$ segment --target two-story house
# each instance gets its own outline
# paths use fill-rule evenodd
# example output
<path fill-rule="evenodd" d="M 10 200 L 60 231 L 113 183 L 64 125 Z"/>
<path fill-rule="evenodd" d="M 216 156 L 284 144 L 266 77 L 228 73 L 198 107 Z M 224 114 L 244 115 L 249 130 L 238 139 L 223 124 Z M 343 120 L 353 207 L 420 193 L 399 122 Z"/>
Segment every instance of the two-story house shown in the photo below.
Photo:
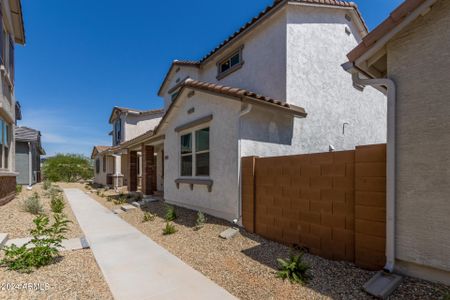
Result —
<path fill-rule="evenodd" d="M 109 123 L 112 127 L 112 131 L 109 133 L 112 138 L 112 146 L 98 146 L 94 147 L 91 158 L 95 160 L 95 177 L 94 182 L 101 185 L 108 185 L 118 187 L 128 183 L 128 156 L 126 151 L 113 151 L 118 149 L 121 144 L 138 136 L 157 126 L 163 114 L 163 110 L 145 110 L 147 111 L 118 107 L 114 107 L 109 118 Z M 138 169 L 141 164 L 140 158 L 138 156 Z"/>
<path fill-rule="evenodd" d="M 247 23 L 199 61 L 173 61 L 158 92 L 164 98 L 165 114 L 156 128 L 121 145 L 121 149 L 125 149 L 133 161 L 142 152 L 142 192 L 147 195 L 157 190 L 164 191 L 164 197 L 168 202 L 205 212 L 229 220 L 241 220 L 240 185 L 240 157 L 286 155 L 352 149 L 357 145 L 381 143 L 386 142 L 386 96 L 374 88 L 359 90 L 353 88 L 351 75 L 345 72 L 340 65 L 350 50 L 358 44 L 367 33 L 367 29 L 355 4 L 342 1 L 292 0 L 288 1 L 276 1 L 257 16 Z M 138 171 L 134 163 L 128 163 L 129 176 L 128 187 L 133 192 L 138 185 Z"/>
<path fill-rule="evenodd" d="M 1 82 L 0 87 L 0 205 L 4 204 L 14 198 L 16 187 L 15 156 L 15 141 L 14 126 L 16 123 L 16 117 L 20 117 L 20 107 L 17 103 L 15 97 L 14 81 L 15 69 L 14 54 L 15 44 L 25 44 L 25 36 L 21 5 L 20 0 L 0 1 L 0 78 Z"/>

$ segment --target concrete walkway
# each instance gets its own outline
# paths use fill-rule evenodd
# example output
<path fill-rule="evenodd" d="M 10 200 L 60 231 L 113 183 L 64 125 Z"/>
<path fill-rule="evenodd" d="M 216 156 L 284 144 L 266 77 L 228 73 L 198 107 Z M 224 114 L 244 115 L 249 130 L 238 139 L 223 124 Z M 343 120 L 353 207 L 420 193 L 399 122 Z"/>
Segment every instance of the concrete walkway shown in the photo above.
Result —
<path fill-rule="evenodd" d="M 106 280 L 115 299 L 199 299 L 235 299 L 232 295 L 164 249 L 139 231 L 90 197 L 79 189 L 65 189 L 64 191 L 75 215 L 90 245 L 97 262 Z"/>

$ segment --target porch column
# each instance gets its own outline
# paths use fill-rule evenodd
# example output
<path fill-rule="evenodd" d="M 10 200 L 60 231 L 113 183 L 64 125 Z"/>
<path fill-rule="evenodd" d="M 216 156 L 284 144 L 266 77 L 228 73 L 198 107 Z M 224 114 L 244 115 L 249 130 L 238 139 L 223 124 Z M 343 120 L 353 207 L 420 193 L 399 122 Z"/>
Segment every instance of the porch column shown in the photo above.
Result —
<path fill-rule="evenodd" d="M 154 153 L 154 146 L 149 146 L 142 144 L 142 151 L 141 149 L 142 155 L 142 190 L 145 195 L 153 195 L 157 188 L 156 185 L 157 185 L 156 166 L 156 161 Z"/>
<path fill-rule="evenodd" d="M 116 154 L 114 155 L 113 156 L 113 184 L 115 189 L 118 189 L 120 185 L 120 177 L 122 176 L 121 169 L 121 155 L 117 154 Z"/>
<path fill-rule="evenodd" d="M 137 151 L 129 151 L 129 163 L 128 161 L 129 168 L 128 192 L 133 192 L 137 191 L 137 176 L 138 170 L 137 166 L 138 160 Z"/>

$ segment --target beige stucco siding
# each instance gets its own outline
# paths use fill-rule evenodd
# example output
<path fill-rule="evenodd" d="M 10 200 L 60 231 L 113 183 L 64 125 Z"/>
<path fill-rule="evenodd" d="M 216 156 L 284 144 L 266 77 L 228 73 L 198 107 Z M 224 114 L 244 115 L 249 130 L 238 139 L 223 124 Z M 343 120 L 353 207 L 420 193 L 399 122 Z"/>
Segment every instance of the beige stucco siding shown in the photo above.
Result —
<path fill-rule="evenodd" d="M 400 260 L 443 270 L 450 271 L 450 148 L 450 72 L 450 1 L 439 1 L 430 12 L 417 20 L 392 40 L 388 45 L 388 76 L 394 80 L 398 87 L 397 122 L 397 228 L 396 234 L 397 258 Z"/>

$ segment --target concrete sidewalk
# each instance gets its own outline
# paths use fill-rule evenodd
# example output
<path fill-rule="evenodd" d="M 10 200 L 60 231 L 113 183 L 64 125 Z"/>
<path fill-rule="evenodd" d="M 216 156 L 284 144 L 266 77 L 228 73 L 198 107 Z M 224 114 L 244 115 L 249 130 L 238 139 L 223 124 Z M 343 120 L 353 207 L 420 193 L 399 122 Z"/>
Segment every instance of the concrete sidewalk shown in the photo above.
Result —
<path fill-rule="evenodd" d="M 83 192 L 77 189 L 65 189 L 64 191 L 75 215 L 90 245 L 97 262 L 101 269 L 115 299 L 219 299 L 236 299 L 229 293 L 173 255 L 117 216 Z"/>

